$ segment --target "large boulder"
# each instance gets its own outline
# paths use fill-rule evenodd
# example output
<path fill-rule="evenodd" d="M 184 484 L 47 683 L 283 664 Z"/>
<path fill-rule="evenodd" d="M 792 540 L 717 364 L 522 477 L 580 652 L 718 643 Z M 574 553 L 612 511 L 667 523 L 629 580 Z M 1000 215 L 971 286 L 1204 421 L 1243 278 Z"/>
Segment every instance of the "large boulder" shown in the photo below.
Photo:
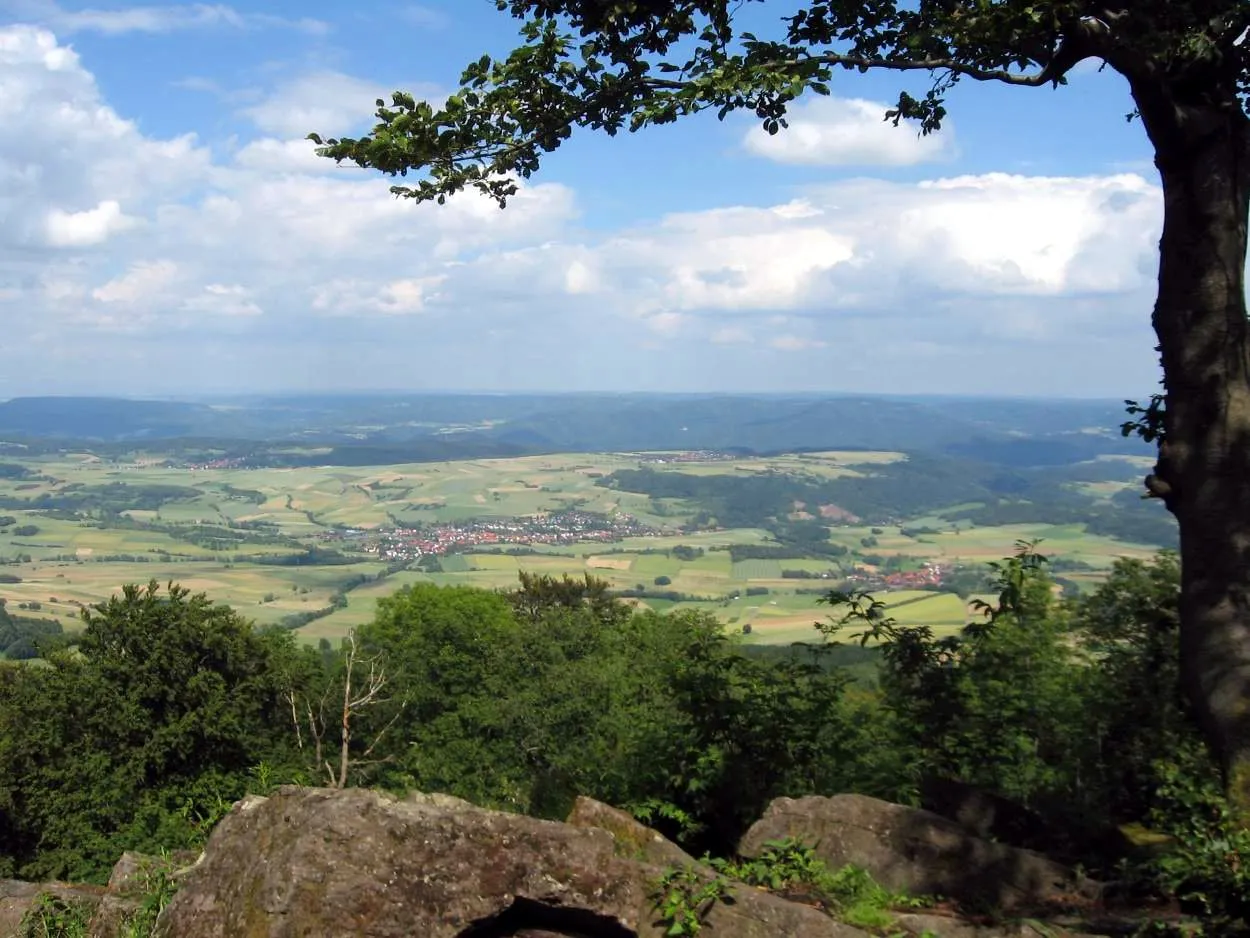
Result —
<path fill-rule="evenodd" d="M 897 917 L 894 927 L 904 935 L 914 938 L 1097 938 L 1104 933 L 1075 930 L 1049 921 L 1045 922 L 1028 919 L 992 924 L 979 924 L 951 917 L 928 914 L 906 913 Z M 1125 930 L 1121 935 L 1136 934 Z"/>
<path fill-rule="evenodd" d="M 0 938 L 15 938 L 28 932 L 23 930 L 32 924 L 36 929 L 32 934 L 56 934 L 70 934 L 69 927 L 85 928 L 85 932 L 74 931 L 88 938 L 124 938 L 134 917 L 146 900 L 153 886 L 153 877 L 162 873 L 175 880 L 199 858 L 197 852 L 177 851 L 163 857 L 126 852 L 113 867 L 107 886 L 0 880 Z"/>
<path fill-rule="evenodd" d="M 487 938 L 491 936 L 604 936 L 610 938 L 662 935 L 664 930 L 654 911 L 654 886 L 665 869 L 621 854 L 616 837 L 598 827 L 584 828 L 481 809 L 456 800 L 424 797 L 401 799 L 365 790 L 287 789 L 239 804 L 214 830 L 205 852 L 161 917 L 157 933 L 164 938 L 293 938 L 316 935 L 320 938 Z M 725 938 L 863 938 L 864 933 L 834 921 L 817 910 L 743 886 L 733 888 L 733 902 L 715 904 L 706 918 L 710 933 Z M 712 871 L 695 865 L 695 875 L 711 879 Z"/>
<path fill-rule="evenodd" d="M 58 910 L 72 911 L 75 916 L 87 920 L 100 903 L 105 890 L 98 887 L 69 885 L 61 883 L 35 883 L 13 880 L 0 880 L 0 938 L 11 938 L 22 935 L 23 920 L 29 915 L 37 914 L 41 908 L 53 914 Z"/>
<path fill-rule="evenodd" d="M 866 869 L 877 881 L 891 890 L 914 896 L 942 896 L 973 907 L 1013 910 L 1052 905 L 1074 899 L 1088 900 L 1097 896 L 1098 885 L 1075 874 L 1072 870 L 1040 854 L 979 838 L 963 825 L 924 810 L 906 807 L 859 795 L 841 795 L 830 797 L 779 798 L 770 804 L 762 818 L 748 830 L 738 849 L 744 857 L 759 857 L 768 842 L 792 837 L 812 846 L 819 857 L 834 869 L 850 864 Z"/>
<path fill-rule="evenodd" d="M 152 892 L 160 887 L 156 881 L 163 876 L 173 881 L 186 872 L 199 857 L 194 851 L 175 851 L 167 856 L 159 857 L 126 851 L 112 869 L 107 888 L 92 916 L 88 933 L 91 938 L 122 938 Z"/>
<path fill-rule="evenodd" d="M 663 867 L 692 865 L 697 861 L 682 849 L 626 812 L 585 796 L 577 798 L 566 822 L 574 827 L 602 829 L 611 834 L 615 842 L 617 855 Z"/>

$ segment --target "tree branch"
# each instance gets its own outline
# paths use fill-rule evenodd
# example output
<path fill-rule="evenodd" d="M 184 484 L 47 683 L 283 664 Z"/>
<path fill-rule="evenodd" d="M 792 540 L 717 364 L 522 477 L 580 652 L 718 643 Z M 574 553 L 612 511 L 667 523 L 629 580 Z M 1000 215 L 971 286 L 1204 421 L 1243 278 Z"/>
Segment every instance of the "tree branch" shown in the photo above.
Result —
<path fill-rule="evenodd" d="M 948 58 L 900 59 L 894 60 L 830 53 L 825 53 L 808 58 L 776 64 L 786 67 L 815 64 L 840 66 L 866 70 L 872 69 L 898 71 L 945 71 L 979 81 L 992 81 L 1021 86 L 1038 87 L 1056 79 L 1047 67 L 1036 73 L 1026 74 L 1013 73 L 1003 69 L 987 69 L 967 64 Z"/>

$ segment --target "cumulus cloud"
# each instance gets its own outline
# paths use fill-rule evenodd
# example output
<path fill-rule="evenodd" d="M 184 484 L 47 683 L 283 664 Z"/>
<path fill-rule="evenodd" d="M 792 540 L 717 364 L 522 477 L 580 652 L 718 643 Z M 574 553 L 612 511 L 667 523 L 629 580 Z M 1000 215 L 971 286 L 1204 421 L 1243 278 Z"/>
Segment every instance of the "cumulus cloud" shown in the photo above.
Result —
<path fill-rule="evenodd" d="M 855 98 L 819 97 L 791 106 L 788 116 L 789 128 L 771 136 L 756 124 L 744 135 L 743 144 L 748 152 L 782 163 L 833 166 L 907 166 L 946 158 L 954 152 L 953 131 L 948 127 L 938 134 L 919 136 L 915 125 L 904 122 L 897 127 L 883 119 L 889 106 L 881 103 Z"/>
<path fill-rule="evenodd" d="M 380 283 L 354 279 L 338 279 L 318 285 L 312 289 L 311 308 L 321 314 L 331 316 L 356 316 L 365 314 L 402 315 L 422 312 L 437 288 L 446 278 L 441 275 L 423 278 L 407 278 Z"/>
<path fill-rule="evenodd" d="M 300 139 L 312 132 L 335 136 L 348 133 L 366 124 L 371 124 L 377 98 L 390 101 L 391 93 L 401 86 L 419 98 L 437 98 L 439 93 L 431 86 L 415 84 L 390 87 L 331 70 L 322 70 L 297 76 L 281 84 L 261 101 L 242 111 L 263 132 L 280 137 Z"/>
<path fill-rule="evenodd" d="M 200 182 L 210 167 L 208 154 L 191 135 L 161 141 L 146 137 L 102 101 L 97 86 L 72 49 L 59 44 L 52 34 L 32 26 L 0 28 L 0 119 L 7 128 L 0 141 L 0 246 L 29 248 L 40 243 L 60 248 L 98 245 L 135 224 L 154 197 L 176 197 Z"/>
<path fill-rule="evenodd" d="M 135 219 L 123 214 L 119 202 L 110 198 L 101 202 L 94 208 L 78 212 L 69 212 L 54 208 L 48 214 L 46 223 L 48 243 L 55 247 L 80 247 L 99 244 L 107 240 L 111 234 L 126 230 L 136 223 Z"/>
<path fill-rule="evenodd" d="M 594 242 L 564 242 L 484 256 L 469 265 L 472 277 L 453 277 L 446 290 L 453 294 L 470 280 L 478 291 L 506 282 L 524 282 L 535 295 L 554 295 L 566 309 L 593 309 L 637 322 L 649 333 L 679 314 L 680 334 L 711 347 L 824 356 L 837 347 L 841 374 L 843 356 L 909 370 L 921 362 L 931 375 L 940 354 L 953 363 L 972 354 L 989 376 L 1009 343 L 1021 378 L 1032 353 L 1046 348 L 1070 363 L 1078 345 L 1106 349 L 1135 342 L 1148 349 L 1147 316 L 1156 268 L 1162 203 L 1158 188 L 1135 173 L 1104 176 L 1052 177 L 990 174 L 901 183 L 858 179 L 811 189 L 802 198 L 772 207 L 741 207 L 680 214 Z M 1033 373 L 1034 387 L 1061 390 L 1051 369 Z M 1148 355 L 1142 354 L 1138 374 L 1148 375 Z M 868 369 L 860 380 L 875 380 Z"/>
<path fill-rule="evenodd" d="M 178 274 L 178 265 L 168 260 L 135 263 L 126 273 L 108 281 L 92 291 L 93 298 L 105 304 L 120 303 L 134 304 L 148 302 L 159 296 Z"/>
<path fill-rule="evenodd" d="M 803 199 L 769 208 L 741 207 L 672 215 L 649 227 L 607 238 L 596 245 L 545 245 L 482 262 L 497 266 L 493 276 L 518 276 L 535 283 L 579 297 L 595 294 L 641 316 L 660 309 L 692 311 L 804 310 L 823 315 L 928 297 L 1010 298 L 1133 293 L 1150 285 L 1161 217 L 1158 187 L 1133 174 L 1066 178 L 989 174 L 907 183 L 855 180 L 811 190 Z M 564 274 L 543 284 L 544 271 Z"/>
<path fill-rule="evenodd" d="M 325 70 L 280 84 L 248 111 L 258 134 L 212 151 L 195 137 L 151 138 L 111 107 L 76 53 L 44 29 L 0 27 L 0 222 L 0 327 L 31 354 L 0 378 L 0 394 L 82 390 L 140 393 L 257 387 L 525 387 L 778 388 L 833 386 L 869 388 L 975 390 L 996 385 L 1023 393 L 1057 389 L 1053 361 L 1106 375 L 1109 349 L 1138 341 L 1149 361 L 1146 316 L 1161 216 L 1159 189 L 1134 172 L 1063 178 L 983 173 L 907 183 L 857 179 L 810 187 L 779 203 L 676 212 L 625 228 L 580 227 L 578 199 L 564 184 L 526 182 L 505 211 L 471 192 L 440 206 L 416 206 L 388 195 L 389 179 L 315 158 L 302 135 L 310 129 L 335 130 L 368 113 L 377 85 Z M 210 355 L 226 367 L 195 364 Z"/>

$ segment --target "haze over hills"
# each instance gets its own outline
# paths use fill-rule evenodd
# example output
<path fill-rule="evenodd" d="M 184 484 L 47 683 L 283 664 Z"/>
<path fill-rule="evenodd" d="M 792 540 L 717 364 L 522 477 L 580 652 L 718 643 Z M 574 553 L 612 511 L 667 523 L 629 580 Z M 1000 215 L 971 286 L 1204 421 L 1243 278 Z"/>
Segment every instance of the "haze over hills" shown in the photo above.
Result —
<path fill-rule="evenodd" d="M 19 397 L 0 403 L 0 433 L 11 441 L 114 444 L 176 439 L 331 445 L 368 459 L 365 449 L 378 447 L 377 462 L 551 452 L 588 452 L 681 449 L 713 449 L 764 452 L 822 449 L 861 449 L 940 453 L 1011 465 L 1067 464 L 1107 454 L 1149 455 L 1149 447 L 1118 432 L 1124 416 L 1122 402 L 831 395 L 517 394 L 430 394 L 259 396 L 196 401 L 140 400 L 94 397 Z"/>

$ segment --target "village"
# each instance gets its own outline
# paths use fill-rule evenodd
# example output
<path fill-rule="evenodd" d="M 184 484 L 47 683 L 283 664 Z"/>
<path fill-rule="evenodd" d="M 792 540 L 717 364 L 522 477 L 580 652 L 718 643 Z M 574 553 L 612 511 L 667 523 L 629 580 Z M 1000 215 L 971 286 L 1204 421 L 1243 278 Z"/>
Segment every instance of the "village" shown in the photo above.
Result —
<path fill-rule="evenodd" d="M 859 589 L 914 590 L 940 587 L 947 572 L 943 565 L 935 562 L 924 561 L 919 569 L 884 573 L 857 565 L 845 578 L 847 588 Z"/>
<path fill-rule="evenodd" d="M 387 561 L 415 560 L 426 555 L 441 555 L 473 548 L 488 548 L 506 545 L 528 546 L 537 545 L 568 545 L 581 542 L 609 543 L 632 537 L 659 536 L 663 532 L 622 513 L 609 516 L 587 512 L 573 510 L 514 518 L 465 520 L 412 527 L 399 527 L 367 532 L 354 530 L 337 532 L 343 539 L 366 540 L 361 549 Z"/>

